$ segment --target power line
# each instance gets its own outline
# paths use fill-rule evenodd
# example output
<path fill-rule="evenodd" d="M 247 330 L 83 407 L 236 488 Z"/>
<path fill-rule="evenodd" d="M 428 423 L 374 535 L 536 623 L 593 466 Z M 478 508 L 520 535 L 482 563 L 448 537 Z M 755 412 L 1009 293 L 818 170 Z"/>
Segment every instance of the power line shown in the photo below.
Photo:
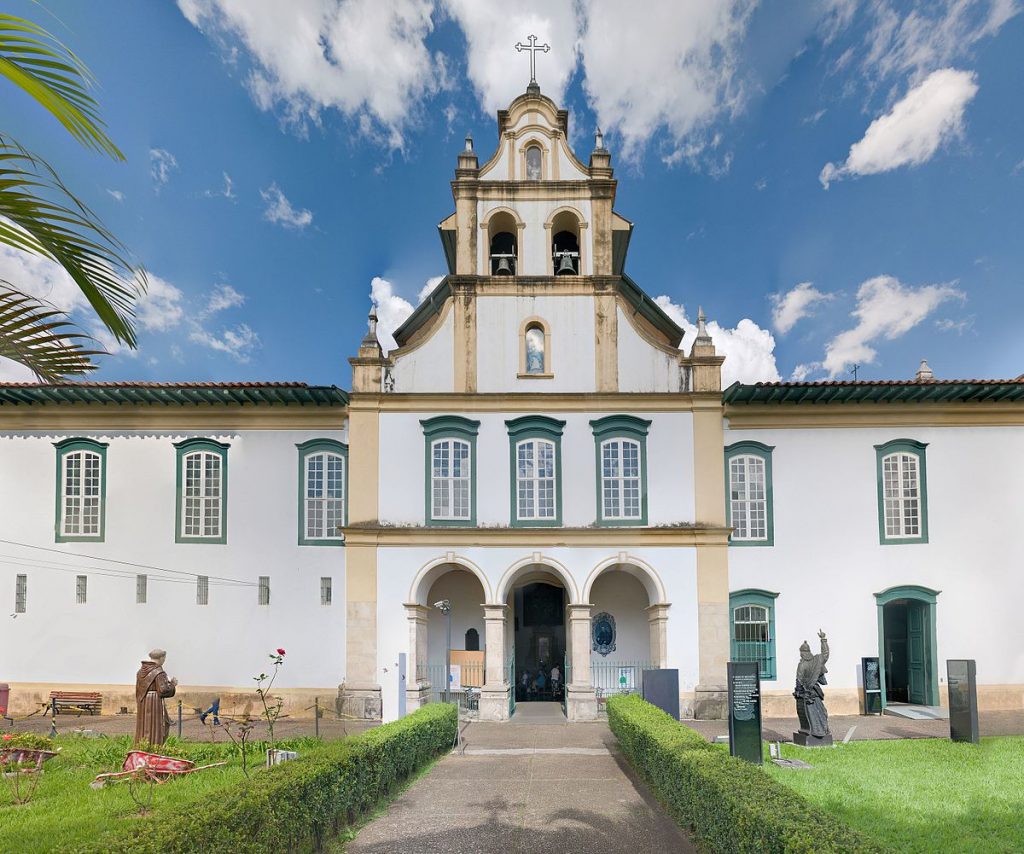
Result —
<path fill-rule="evenodd" d="M 0 554 L 0 564 L 40 570 L 49 570 L 74 574 L 86 574 L 130 580 L 135 580 L 138 574 L 109 568 L 82 567 L 66 564 L 60 564 L 29 558 L 20 558 L 16 556 Z M 189 580 L 146 575 L 146 579 L 160 583 L 177 583 L 191 586 L 193 582 Z M 212 582 L 210 586 L 221 587 L 239 587 L 237 584 L 220 583 Z"/>
<path fill-rule="evenodd" d="M 34 545 L 0 538 L 0 543 L 57 554 L 82 560 L 110 563 L 178 575 L 188 576 L 193 579 L 201 577 L 242 586 L 259 587 L 258 583 L 240 579 L 196 573 L 185 571 L 169 569 L 162 567 L 98 556 L 85 555 L 64 550 Z"/>

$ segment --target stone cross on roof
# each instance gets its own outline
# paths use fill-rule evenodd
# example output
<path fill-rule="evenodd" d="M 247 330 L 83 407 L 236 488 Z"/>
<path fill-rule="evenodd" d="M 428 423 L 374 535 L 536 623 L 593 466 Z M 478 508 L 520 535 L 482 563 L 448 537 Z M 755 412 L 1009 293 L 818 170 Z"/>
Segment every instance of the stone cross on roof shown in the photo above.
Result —
<path fill-rule="evenodd" d="M 528 36 L 528 45 L 518 41 L 514 48 L 519 52 L 530 51 L 530 68 L 531 74 L 530 85 L 536 85 L 536 70 L 535 61 L 537 52 L 541 52 L 548 53 L 551 46 L 547 44 L 537 45 L 537 37 L 532 34 Z"/>

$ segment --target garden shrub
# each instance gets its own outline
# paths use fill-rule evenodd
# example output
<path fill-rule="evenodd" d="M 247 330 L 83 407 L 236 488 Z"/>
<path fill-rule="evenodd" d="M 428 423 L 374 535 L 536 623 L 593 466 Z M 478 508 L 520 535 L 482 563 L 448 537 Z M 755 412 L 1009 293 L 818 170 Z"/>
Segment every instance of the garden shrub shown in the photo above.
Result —
<path fill-rule="evenodd" d="M 811 852 L 876 852 L 883 849 L 767 776 L 760 768 L 732 756 L 635 694 L 608 698 L 608 722 L 625 755 L 680 824 L 690 828 L 705 848 L 718 852 L 805 854 Z"/>
<path fill-rule="evenodd" d="M 299 849 L 319 849 L 324 840 L 378 804 L 397 785 L 432 758 L 453 745 L 457 724 L 457 710 L 453 704 L 429 704 L 409 716 L 348 739 L 324 744 L 297 759 L 256 773 L 233 789 L 218 793 L 216 798 L 161 812 L 149 818 L 135 821 L 103 837 L 81 852 L 170 852 L 229 851 L 235 854 L 266 854 Z"/>

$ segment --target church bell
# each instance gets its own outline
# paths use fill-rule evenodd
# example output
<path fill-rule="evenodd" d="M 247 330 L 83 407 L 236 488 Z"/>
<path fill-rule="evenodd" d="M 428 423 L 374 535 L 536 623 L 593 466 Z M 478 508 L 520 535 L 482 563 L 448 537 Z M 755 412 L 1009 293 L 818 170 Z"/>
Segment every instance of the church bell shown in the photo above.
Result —
<path fill-rule="evenodd" d="M 509 257 L 499 257 L 495 271 L 495 275 L 502 275 L 509 276 L 514 275 Z"/>
<path fill-rule="evenodd" d="M 560 254 L 560 258 L 559 265 L 554 275 L 575 275 L 576 271 L 570 253 L 566 252 Z"/>

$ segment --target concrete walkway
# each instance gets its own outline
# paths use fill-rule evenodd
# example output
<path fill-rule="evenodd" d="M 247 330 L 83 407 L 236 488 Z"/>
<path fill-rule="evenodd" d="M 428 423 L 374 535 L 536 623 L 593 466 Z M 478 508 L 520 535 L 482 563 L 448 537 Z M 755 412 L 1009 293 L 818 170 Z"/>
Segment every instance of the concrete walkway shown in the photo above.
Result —
<path fill-rule="evenodd" d="M 461 748 L 440 760 L 430 772 L 390 805 L 388 812 L 363 828 L 345 850 L 351 854 L 412 854 L 416 852 L 449 852 L 510 854 L 543 851 L 574 852 L 695 852 L 689 838 L 664 812 L 620 756 L 614 738 L 604 723 L 567 725 L 563 723 L 471 723 L 465 726 Z"/>

